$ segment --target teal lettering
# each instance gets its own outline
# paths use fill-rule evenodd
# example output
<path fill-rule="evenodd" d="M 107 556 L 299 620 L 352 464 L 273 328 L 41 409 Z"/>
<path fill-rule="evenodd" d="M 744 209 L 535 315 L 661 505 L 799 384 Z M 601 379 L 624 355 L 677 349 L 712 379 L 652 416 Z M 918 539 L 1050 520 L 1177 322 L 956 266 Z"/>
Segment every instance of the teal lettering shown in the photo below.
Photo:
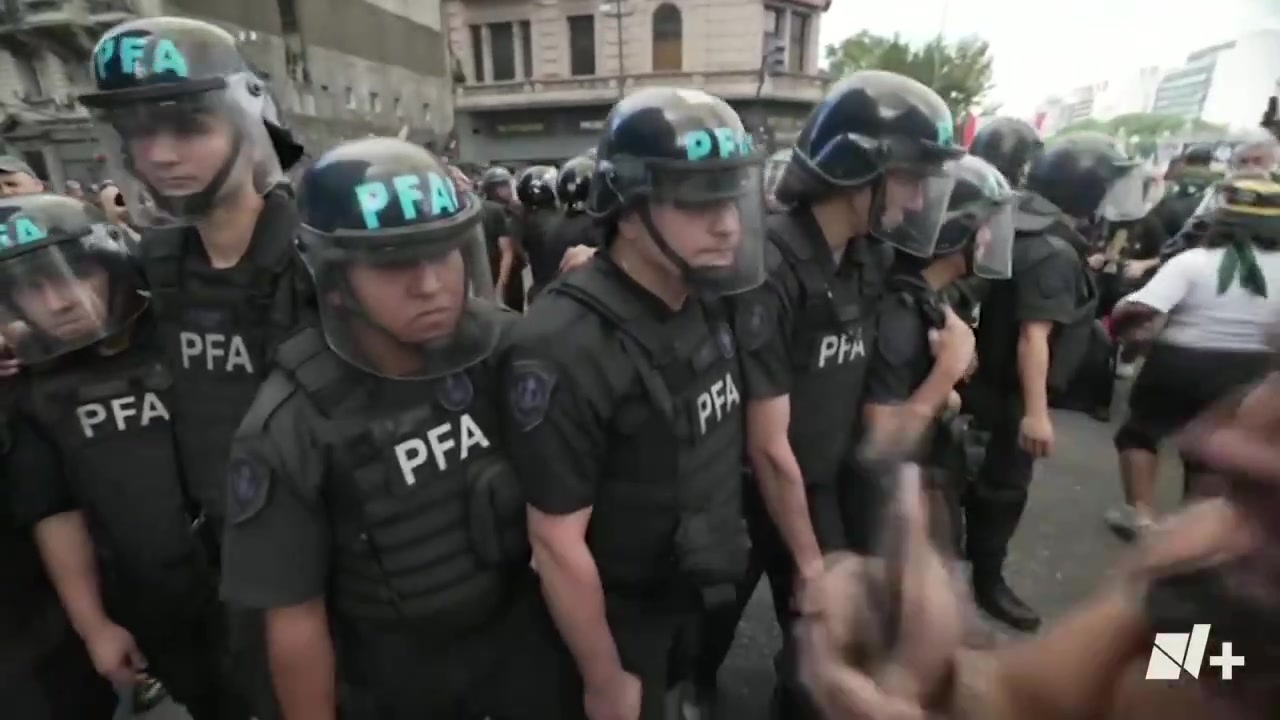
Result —
<path fill-rule="evenodd" d="M 190 77 L 186 59 L 171 40 L 162 37 L 156 44 L 152 60 L 152 73 L 157 74 L 168 72 L 183 78 Z"/>
<path fill-rule="evenodd" d="M 32 243 L 45 239 L 49 236 L 46 231 L 29 218 L 20 216 L 13 219 L 7 224 L 0 228 L 0 246 L 12 247 Z"/>
<path fill-rule="evenodd" d="M 138 36 L 120 37 L 119 46 L 119 53 L 122 72 L 126 75 L 137 75 L 137 68 L 139 61 L 143 58 L 147 39 Z"/>
<path fill-rule="evenodd" d="M 686 134 L 684 138 L 684 144 L 686 148 L 687 159 L 691 161 L 698 161 L 706 158 L 711 154 L 712 146 L 712 137 L 706 130 L 695 130 Z"/>
<path fill-rule="evenodd" d="M 115 53 L 116 41 L 115 37 L 104 39 L 98 48 L 95 58 L 96 73 L 98 78 L 105 78 L 107 75 L 107 65 Z"/>
<path fill-rule="evenodd" d="M 418 215 L 418 203 L 425 199 L 420 189 L 421 179 L 415 175 L 401 175 L 393 178 L 392 183 L 401 207 L 403 218 L 407 221 L 415 220 Z"/>
<path fill-rule="evenodd" d="M 457 212 L 458 208 L 458 201 L 456 191 L 453 183 L 435 173 L 430 173 L 427 178 L 431 197 L 433 215 L 450 214 Z"/>
<path fill-rule="evenodd" d="M 727 159 L 738 153 L 738 143 L 735 137 L 735 133 L 729 128 L 725 127 L 714 128 L 715 134 L 719 148 L 719 155 L 721 159 Z"/>
<path fill-rule="evenodd" d="M 954 141 L 954 127 L 952 122 L 949 120 L 939 121 L 936 123 L 938 144 L 944 146 L 951 146 Z"/>
<path fill-rule="evenodd" d="M 369 182 L 356 186 L 355 192 L 367 230 L 379 229 L 380 225 L 378 214 L 388 205 L 390 198 L 386 187 L 380 182 Z"/>

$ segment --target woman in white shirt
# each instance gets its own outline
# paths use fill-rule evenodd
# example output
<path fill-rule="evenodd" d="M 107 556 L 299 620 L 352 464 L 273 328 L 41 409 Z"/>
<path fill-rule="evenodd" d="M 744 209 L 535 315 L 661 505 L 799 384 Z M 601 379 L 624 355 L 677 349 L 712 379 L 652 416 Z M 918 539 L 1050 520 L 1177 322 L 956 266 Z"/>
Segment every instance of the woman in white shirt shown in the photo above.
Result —
<path fill-rule="evenodd" d="M 1121 535 L 1130 535 L 1152 525 L 1158 444 L 1212 404 L 1241 386 L 1253 383 L 1265 373 L 1272 360 L 1268 338 L 1280 314 L 1280 184 L 1268 180 L 1237 178 L 1220 185 L 1205 246 L 1186 251 L 1163 265 L 1147 285 L 1120 302 L 1112 316 L 1113 328 L 1124 335 L 1126 328 L 1145 326 L 1162 317 L 1166 320 L 1133 387 L 1129 402 L 1129 417 L 1115 435 L 1126 505 L 1108 513 L 1107 522 Z M 1188 467 L 1188 485 L 1195 468 Z"/>

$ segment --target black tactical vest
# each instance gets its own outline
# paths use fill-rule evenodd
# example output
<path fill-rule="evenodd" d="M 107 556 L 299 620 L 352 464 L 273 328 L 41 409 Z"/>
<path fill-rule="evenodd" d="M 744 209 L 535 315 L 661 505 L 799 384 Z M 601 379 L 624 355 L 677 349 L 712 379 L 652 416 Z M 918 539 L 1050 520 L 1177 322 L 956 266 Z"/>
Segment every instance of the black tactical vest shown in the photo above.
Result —
<path fill-rule="evenodd" d="M 1075 307 L 1069 314 L 1055 320 L 1050 340 L 1050 366 L 1047 377 L 1047 388 L 1055 393 L 1064 392 L 1070 386 L 1093 342 L 1093 328 L 1100 295 L 1094 275 L 1084 269 L 1082 256 L 1080 258 L 1081 266 L 1075 293 Z M 1050 228 L 1044 235 L 1020 237 L 1015 241 L 1013 258 L 1014 276 L 1012 281 L 1016 283 L 1020 267 L 1024 271 L 1047 259 L 1053 253 L 1078 257 L 1080 253 L 1079 245 L 1059 235 L 1070 237 L 1062 228 Z"/>
<path fill-rule="evenodd" d="M 561 294 L 588 308 L 607 323 L 629 362 L 611 367 L 608 381 L 619 399 L 608 427 L 609 446 L 587 537 L 606 591 L 629 595 L 691 587 L 700 590 L 707 606 L 733 599 L 733 586 L 746 571 L 748 545 L 740 500 L 746 436 L 742 378 L 734 334 L 718 308 L 697 302 L 667 322 L 661 322 L 598 261 L 565 276 L 546 291 Z"/>
<path fill-rule="evenodd" d="M 816 254 L 815 242 L 803 235 L 803 229 L 789 221 L 768 235 L 800 282 L 801 298 L 795 313 L 793 336 L 789 341 L 795 373 L 791 393 L 790 443 L 807 484 L 833 484 L 860 424 L 864 383 L 869 362 L 867 350 L 874 342 L 874 293 L 862 293 L 854 281 L 835 277 L 831 264 Z"/>
<path fill-rule="evenodd" d="M 319 412 L 323 425 L 315 433 L 322 443 L 326 469 L 322 494 L 333 524 L 333 553 L 330 603 L 340 613 L 357 620 L 410 621 L 445 633 L 468 629 L 487 622 L 507 601 L 514 582 L 530 573 L 523 497 L 501 446 L 499 415 L 501 393 L 495 361 L 488 360 L 438 380 L 391 381 L 358 371 L 330 351 L 319 329 L 307 328 L 279 346 L 275 363 L 288 374 L 278 385 L 274 374 L 262 392 L 288 394 L 296 383 Z M 259 407 L 276 405 L 262 400 Z"/>
<path fill-rule="evenodd" d="M 33 414 L 43 433 L 56 445 L 61 470 L 79 507 L 84 511 L 106 570 L 125 585 L 139 585 L 146 594 L 179 603 L 193 598 L 192 594 L 215 587 L 205 551 L 193 532 L 194 513 L 185 493 L 174 442 L 172 376 L 157 353 L 128 351 L 114 357 L 85 357 L 86 362 L 59 364 L 56 371 L 31 373 L 30 382 Z"/>
<path fill-rule="evenodd" d="M 145 270 L 165 350 L 176 378 L 175 393 L 179 451 L 194 496 L 219 529 L 224 512 L 225 471 L 232 437 L 250 406 L 269 366 L 271 350 L 296 327 L 302 311 L 298 263 L 291 245 L 272 238 L 254 238 L 281 244 L 277 251 L 262 254 L 270 258 L 253 264 L 247 285 L 210 287 L 205 283 L 190 283 L 185 276 L 192 254 L 201 252 L 198 238 L 188 228 L 170 228 L 149 231 L 143 242 Z M 255 262 L 248 254 L 243 262 Z"/>

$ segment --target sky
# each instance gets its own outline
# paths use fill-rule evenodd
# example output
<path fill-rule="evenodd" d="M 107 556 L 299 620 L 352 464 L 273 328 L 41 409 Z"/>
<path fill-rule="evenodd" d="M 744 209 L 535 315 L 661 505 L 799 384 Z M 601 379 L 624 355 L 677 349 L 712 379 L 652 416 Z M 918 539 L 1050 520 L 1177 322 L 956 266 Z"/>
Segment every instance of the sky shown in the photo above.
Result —
<path fill-rule="evenodd" d="M 1029 116 L 1043 98 L 1149 65 L 1177 67 L 1188 53 L 1259 28 L 1280 28 L 1280 0 L 1072 0 L 1063 3 L 1038 0 L 834 0 L 830 10 L 822 18 L 820 41 L 824 47 L 863 30 L 886 35 L 897 33 L 913 43 L 923 43 L 940 33 L 952 40 L 968 35 L 979 35 L 990 43 L 994 59 L 992 100 L 1004 104 L 1003 113 Z"/>

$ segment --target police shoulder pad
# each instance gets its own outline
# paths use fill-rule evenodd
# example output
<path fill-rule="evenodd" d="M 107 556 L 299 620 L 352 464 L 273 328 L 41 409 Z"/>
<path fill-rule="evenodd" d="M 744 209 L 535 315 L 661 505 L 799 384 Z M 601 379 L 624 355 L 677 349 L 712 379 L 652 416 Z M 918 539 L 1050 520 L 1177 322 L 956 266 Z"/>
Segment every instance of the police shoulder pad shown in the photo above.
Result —
<path fill-rule="evenodd" d="M 227 518 L 233 524 L 240 524 L 252 518 L 265 506 L 270 493 L 272 475 L 270 469 L 264 464 L 248 457 L 236 456 L 228 463 L 226 492 Z"/>
<path fill-rule="evenodd" d="M 527 432 L 539 425 L 545 417 L 558 376 L 556 370 L 550 364 L 537 360 L 517 360 L 512 363 L 508 389 L 508 405 L 511 418 L 520 431 Z"/>

